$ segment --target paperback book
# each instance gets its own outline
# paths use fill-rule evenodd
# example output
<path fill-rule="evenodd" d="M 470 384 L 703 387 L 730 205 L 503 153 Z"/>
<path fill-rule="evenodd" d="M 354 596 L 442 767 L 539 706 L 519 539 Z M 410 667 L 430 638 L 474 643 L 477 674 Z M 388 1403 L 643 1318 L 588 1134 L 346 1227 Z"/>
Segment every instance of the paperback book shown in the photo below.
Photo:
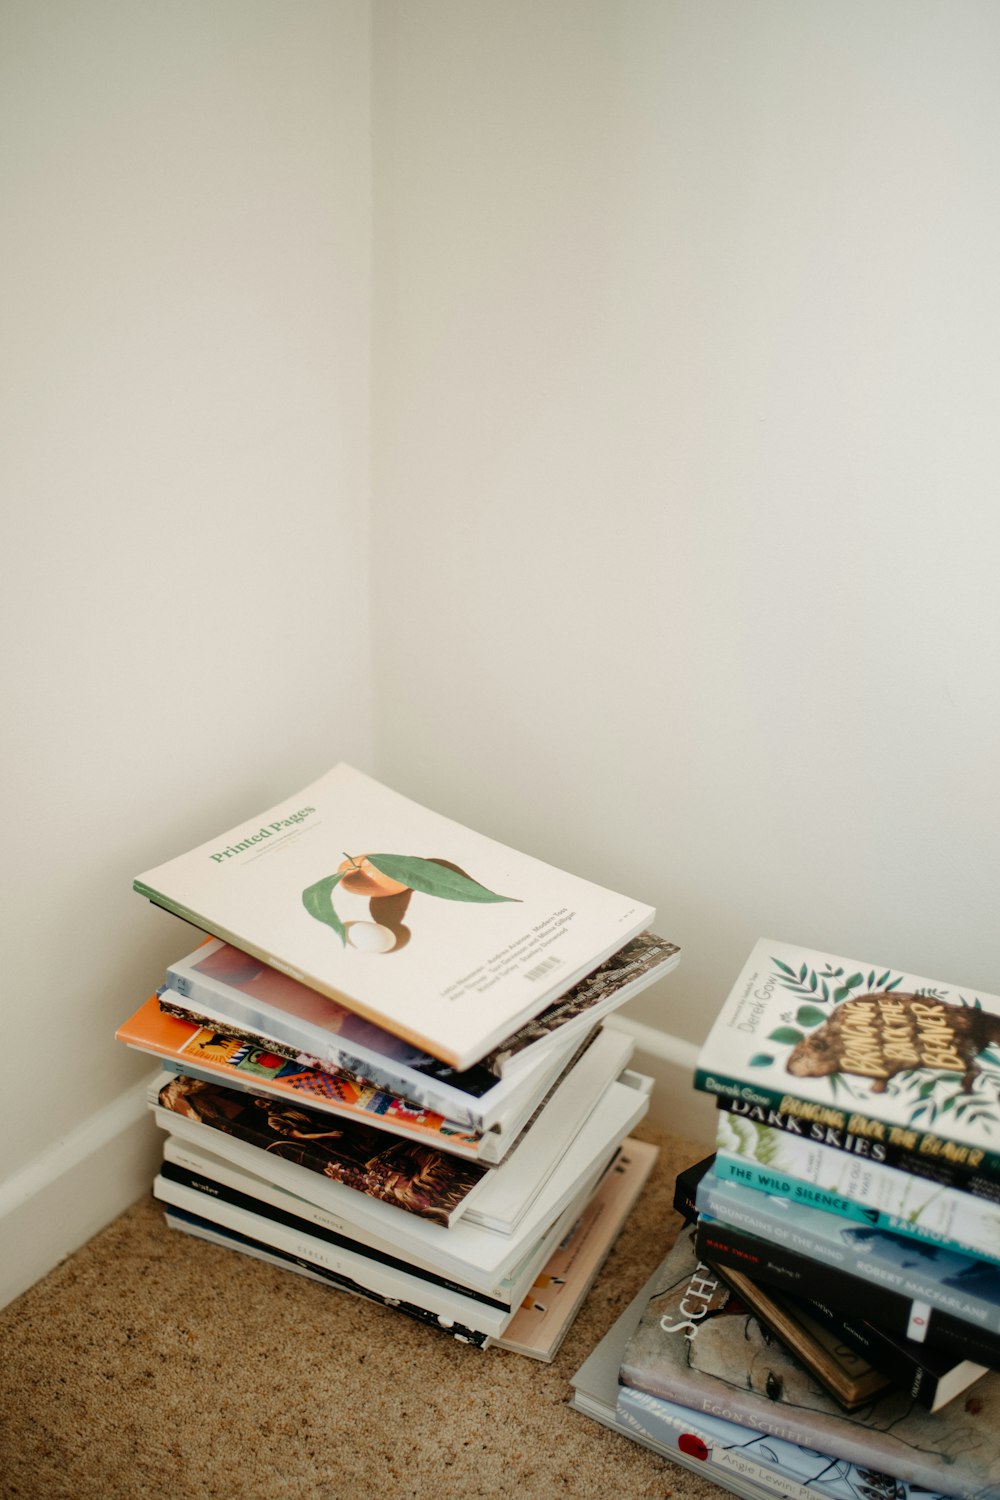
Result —
<path fill-rule="evenodd" d="M 164 1217 L 168 1227 L 230 1251 L 235 1251 L 281 1269 L 291 1271 L 376 1304 L 389 1307 L 417 1321 L 443 1330 L 462 1343 L 481 1346 L 487 1342 L 489 1335 L 479 1330 L 466 1327 L 421 1306 L 367 1289 L 329 1267 L 303 1259 L 291 1253 L 261 1243 L 233 1229 L 227 1229 L 194 1214 L 166 1206 Z"/>
<path fill-rule="evenodd" d="M 466 1281 L 462 1265 L 441 1271 L 432 1252 L 414 1258 L 389 1237 L 360 1231 L 320 1205 L 313 1204 L 180 1138 L 171 1136 L 166 1139 L 159 1177 L 198 1194 L 204 1200 L 196 1211 L 200 1218 L 211 1219 L 213 1202 L 228 1203 L 297 1230 L 307 1231 L 344 1250 L 368 1258 L 374 1263 L 417 1275 L 437 1288 L 482 1300 L 489 1306 L 512 1312 L 529 1289 L 534 1276 L 569 1228 L 577 1201 L 532 1243 L 505 1281 L 490 1290 L 488 1277 L 471 1274 Z"/>
<path fill-rule="evenodd" d="M 795 1176 L 747 1157 L 719 1149 L 713 1170 L 718 1180 L 730 1179 L 755 1190 L 828 1212 L 843 1218 L 1000 1264 L 1000 1223 L 995 1206 L 978 1199 L 957 1197 L 948 1189 L 900 1173 L 905 1188 L 894 1196 L 900 1207 L 894 1211 L 878 1205 L 880 1199 L 888 1196 L 892 1187 L 860 1176 L 853 1177 L 854 1194 L 850 1195 L 814 1180 L 812 1173 L 823 1176 L 822 1163 L 802 1161 L 803 1176 Z"/>
<path fill-rule="evenodd" d="M 368 1125 L 335 1118 L 297 1102 L 289 1103 L 261 1095 L 244 1094 L 188 1075 L 172 1075 L 158 1090 L 157 1103 L 163 1111 L 195 1120 L 216 1134 L 235 1136 L 266 1156 L 286 1160 L 340 1187 L 382 1201 L 394 1208 L 450 1226 L 468 1207 L 474 1193 L 486 1187 L 487 1168 L 422 1144 L 398 1138 Z"/>
<path fill-rule="evenodd" d="M 620 1370 L 620 1383 L 690 1409 L 724 1417 L 738 1426 L 771 1435 L 863 1467 L 874 1467 L 903 1481 L 965 1500 L 1000 1500 L 1000 1374 L 985 1375 L 966 1399 L 933 1414 L 920 1409 L 906 1393 L 895 1390 L 876 1395 L 868 1405 L 849 1416 L 771 1334 L 697 1255 L 693 1228 L 684 1228 L 659 1269 L 651 1295 L 625 1351 Z"/>
<path fill-rule="evenodd" d="M 987 1253 L 1000 1253 L 1000 1195 L 985 1196 L 930 1176 L 912 1173 L 858 1151 L 847 1151 L 808 1136 L 725 1111 L 718 1111 L 716 1141 L 719 1151 L 775 1170 L 916 1223 L 921 1222 L 940 1236 L 962 1242 L 982 1242 Z"/>
<path fill-rule="evenodd" d="M 511 1299 L 511 1286 L 561 1215 L 590 1195 L 621 1144 L 648 1110 L 648 1080 L 639 1076 L 640 1087 L 633 1086 L 628 1071 L 605 1091 L 512 1234 L 502 1234 L 460 1218 L 450 1226 L 415 1213 L 401 1213 L 396 1206 L 366 1194 L 352 1191 L 316 1171 L 188 1115 L 177 1113 L 159 1104 L 157 1083 L 150 1087 L 150 1101 L 157 1124 L 170 1135 L 236 1166 L 241 1172 L 285 1191 L 284 1206 L 309 1218 L 322 1211 L 326 1224 L 348 1238 L 374 1243 L 405 1259 L 494 1296 Z M 516 1294 L 522 1295 L 542 1262 L 538 1260 Z"/>
<path fill-rule="evenodd" d="M 289 975 L 458 1069 L 475 1064 L 653 921 L 653 908 L 511 849 L 430 811 L 343 763 L 294 796 L 135 878 L 134 889 L 169 911 Z"/>
<path fill-rule="evenodd" d="M 293 979 L 215 939 L 167 968 L 167 984 L 159 993 L 161 1008 L 183 1020 L 261 1043 L 303 1065 L 329 1071 L 345 1071 L 479 1134 L 519 1128 L 536 1099 L 543 1080 L 553 1077 L 560 1062 L 572 1054 L 579 1039 L 555 1033 L 548 1047 L 523 1053 L 523 1065 L 499 1078 L 482 1063 L 460 1072 Z"/>
<path fill-rule="evenodd" d="M 710 1172 L 696 1189 L 700 1215 L 697 1225 L 698 1247 L 702 1258 L 720 1266 L 734 1266 L 758 1281 L 808 1297 L 821 1281 L 823 1297 L 836 1306 L 861 1314 L 897 1333 L 994 1368 L 1000 1368 L 1000 1273 L 991 1263 L 840 1219 L 834 1215 L 716 1179 Z"/>
<path fill-rule="evenodd" d="M 365 1252 L 364 1247 L 344 1245 L 341 1238 L 287 1217 L 258 1213 L 251 1202 L 237 1203 L 228 1198 L 215 1198 L 177 1181 L 173 1176 L 160 1173 L 153 1182 L 153 1198 L 172 1211 L 184 1213 L 221 1232 L 230 1233 L 335 1275 L 345 1288 L 376 1296 L 385 1301 L 415 1306 L 438 1319 L 486 1335 L 501 1333 L 511 1320 L 512 1308 L 443 1285 L 400 1263 L 392 1265 Z"/>
<path fill-rule="evenodd" d="M 922 1157 L 951 1163 L 989 1178 L 1000 1174 L 1000 997 L 771 940 L 761 940 L 754 948 L 709 1033 L 698 1057 L 694 1082 L 699 1089 L 749 1105 L 771 1108 Z"/>
<path fill-rule="evenodd" d="M 948 1150 L 947 1144 L 933 1133 L 922 1133 L 919 1139 L 922 1147 L 908 1148 L 901 1137 L 890 1140 L 888 1131 L 880 1130 L 874 1139 L 870 1133 L 872 1122 L 837 1109 L 814 1109 L 801 1114 L 720 1096 L 716 1102 L 721 1115 L 728 1117 L 728 1128 L 738 1130 L 745 1125 L 760 1126 L 874 1164 L 880 1164 L 1000 1204 L 1000 1180 L 975 1169 L 970 1163 L 983 1159 L 977 1152 Z M 862 1134 L 846 1128 L 857 1118 Z M 720 1118 L 719 1129 L 726 1128 Z"/>

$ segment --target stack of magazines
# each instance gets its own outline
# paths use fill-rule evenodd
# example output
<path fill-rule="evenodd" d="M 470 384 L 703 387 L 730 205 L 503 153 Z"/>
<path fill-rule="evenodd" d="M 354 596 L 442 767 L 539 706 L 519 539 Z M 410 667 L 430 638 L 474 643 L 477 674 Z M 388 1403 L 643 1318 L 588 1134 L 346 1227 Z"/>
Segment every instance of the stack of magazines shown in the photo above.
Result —
<path fill-rule="evenodd" d="M 118 1039 L 160 1060 L 148 1102 L 167 1139 L 154 1189 L 171 1227 L 398 1308 L 468 1343 L 552 1357 L 650 1172 L 656 1150 L 631 1135 L 648 1108 L 651 1080 L 629 1068 L 633 1043 L 624 1030 L 603 1027 L 605 1017 L 677 964 L 678 948 L 650 932 L 651 908 L 515 851 L 431 812 L 348 766 L 340 765 L 296 796 L 135 879 L 135 890 L 201 929 L 203 940 L 167 970 L 165 982 L 117 1031 Z"/>
<path fill-rule="evenodd" d="M 700 1051 L 694 1084 L 718 1097 L 717 1152 L 678 1175 L 674 1203 L 687 1223 L 650 1283 L 576 1377 L 573 1404 L 680 1463 L 689 1463 L 737 1494 L 754 1496 L 818 1493 L 836 1500 L 932 1494 L 968 1500 L 1000 1500 L 1000 997 L 764 940 L 756 945 Z"/>

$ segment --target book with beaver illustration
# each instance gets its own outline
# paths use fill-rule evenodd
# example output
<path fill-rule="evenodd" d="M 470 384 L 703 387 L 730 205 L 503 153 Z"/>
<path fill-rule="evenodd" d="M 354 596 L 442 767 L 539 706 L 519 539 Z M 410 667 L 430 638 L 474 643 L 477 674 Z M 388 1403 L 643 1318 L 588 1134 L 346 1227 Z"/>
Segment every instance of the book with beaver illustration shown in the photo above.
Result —
<path fill-rule="evenodd" d="M 874 1160 L 885 1146 L 989 1176 L 1000 1175 L 1000 996 L 765 939 L 757 942 L 700 1051 L 695 1074 L 695 1087 L 739 1104 L 741 1113 L 789 1131 L 798 1125 L 816 1141 L 824 1131 L 848 1133 L 859 1149 L 870 1143 Z"/>

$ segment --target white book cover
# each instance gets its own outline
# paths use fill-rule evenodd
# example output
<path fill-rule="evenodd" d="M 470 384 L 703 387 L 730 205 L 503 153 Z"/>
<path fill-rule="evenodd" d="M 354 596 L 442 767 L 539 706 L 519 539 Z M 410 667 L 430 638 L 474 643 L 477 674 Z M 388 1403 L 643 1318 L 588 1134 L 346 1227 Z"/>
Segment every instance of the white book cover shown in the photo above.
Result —
<path fill-rule="evenodd" d="M 170 1135 L 164 1140 L 162 1172 L 215 1197 L 249 1197 L 256 1205 L 256 1212 L 293 1216 L 307 1228 L 314 1226 L 337 1235 L 360 1252 L 383 1257 L 412 1271 L 434 1278 L 455 1290 L 500 1302 L 509 1308 L 515 1308 L 527 1293 L 541 1266 L 555 1251 L 572 1224 L 583 1200 L 579 1196 L 531 1245 L 522 1258 L 502 1280 L 495 1281 L 491 1273 L 450 1261 L 443 1265 L 437 1255 L 408 1247 L 401 1249 L 396 1238 L 366 1229 L 360 1236 L 357 1229 L 326 1208 L 311 1203 L 180 1136 Z"/>
<path fill-rule="evenodd" d="M 441 1284 L 381 1263 L 364 1254 L 362 1247 L 353 1250 L 330 1242 L 305 1227 L 296 1228 L 221 1199 L 216 1199 L 159 1175 L 154 1179 L 153 1194 L 158 1201 L 326 1269 L 365 1290 L 383 1297 L 417 1305 L 439 1318 L 459 1323 L 493 1337 L 502 1333 L 510 1322 L 513 1310 L 488 1304 L 483 1300 L 444 1288 Z"/>
<path fill-rule="evenodd" d="M 196 926 L 287 973 L 457 1068 L 469 1067 L 654 920 L 653 908 L 532 858 L 434 813 L 343 763 L 294 796 L 135 878 L 134 889 Z"/>
<path fill-rule="evenodd" d="M 159 1003 L 172 1014 L 258 1038 L 294 1052 L 296 1060 L 310 1066 L 352 1073 L 461 1125 L 482 1133 L 496 1128 L 508 1133 L 510 1118 L 525 1119 L 520 1106 L 540 1081 L 551 1076 L 554 1059 L 573 1055 L 574 1032 L 554 1036 L 550 1046 L 531 1050 L 521 1067 L 500 1078 L 479 1065 L 460 1072 L 294 979 L 218 940 L 211 940 L 167 967 L 167 983 L 158 992 Z"/>
<path fill-rule="evenodd" d="M 634 1039 L 622 1033 L 601 1031 L 566 1075 L 508 1157 L 489 1177 L 466 1212 L 468 1221 L 507 1233 L 513 1232 L 575 1138 L 587 1117 L 597 1106 L 609 1086 L 626 1067 L 634 1048 Z"/>
<path fill-rule="evenodd" d="M 395 1245 L 398 1252 L 473 1286 L 495 1289 L 520 1266 L 540 1239 L 574 1199 L 594 1185 L 622 1141 L 645 1114 L 649 1100 L 644 1090 L 615 1081 L 585 1123 L 512 1236 L 459 1220 L 449 1227 L 397 1208 L 337 1183 L 316 1172 L 201 1122 L 158 1105 L 157 1097 L 162 1076 L 150 1086 L 149 1098 L 157 1124 L 168 1134 L 176 1135 L 331 1212 L 341 1233 L 357 1239 L 369 1234 Z"/>

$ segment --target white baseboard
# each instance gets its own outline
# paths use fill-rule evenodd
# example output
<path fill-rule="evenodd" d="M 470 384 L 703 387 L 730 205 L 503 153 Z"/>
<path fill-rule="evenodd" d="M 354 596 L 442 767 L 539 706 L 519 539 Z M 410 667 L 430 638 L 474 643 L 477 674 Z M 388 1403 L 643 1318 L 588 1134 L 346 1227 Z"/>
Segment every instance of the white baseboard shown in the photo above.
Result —
<path fill-rule="evenodd" d="M 146 1103 L 147 1079 L 111 1102 L 0 1187 L 0 1308 L 9 1303 L 146 1193 L 159 1166 L 162 1138 Z M 604 1024 L 633 1036 L 637 1046 L 632 1066 L 655 1079 L 647 1123 L 714 1149 L 715 1103 L 709 1096 L 695 1091 L 691 1083 L 697 1049 L 692 1043 L 616 1013 Z"/>
<path fill-rule="evenodd" d="M 0 1186 L 0 1307 L 5 1306 L 91 1238 L 148 1190 L 157 1169 L 163 1135 L 156 1128 L 146 1102 L 147 1079 L 107 1105 Z"/>
<path fill-rule="evenodd" d="M 604 1024 L 610 1028 L 621 1030 L 634 1038 L 637 1050 L 630 1066 L 653 1077 L 654 1083 L 647 1120 L 651 1126 L 704 1145 L 706 1154 L 715 1149 L 716 1107 L 714 1098 L 694 1089 L 692 1082 L 698 1050 L 696 1045 L 662 1030 L 646 1025 L 618 1012 L 609 1016 Z"/>

